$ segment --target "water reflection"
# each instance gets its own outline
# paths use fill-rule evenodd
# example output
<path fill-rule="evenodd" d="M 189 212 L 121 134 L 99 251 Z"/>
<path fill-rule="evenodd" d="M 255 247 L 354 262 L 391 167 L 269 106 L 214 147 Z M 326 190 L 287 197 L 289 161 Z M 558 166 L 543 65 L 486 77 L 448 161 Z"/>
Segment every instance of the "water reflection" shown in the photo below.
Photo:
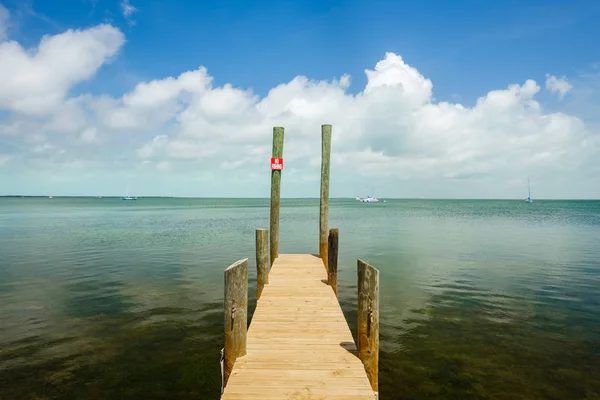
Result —
<path fill-rule="evenodd" d="M 43 399 L 57 398 L 66 399 L 132 399 L 171 398 L 186 399 L 213 398 L 220 390 L 221 379 L 218 364 L 218 350 L 222 344 L 222 322 L 221 303 L 208 302 L 202 309 L 158 308 L 136 313 L 122 313 L 118 315 L 88 317 L 69 321 L 70 325 L 80 328 L 80 335 L 51 338 L 47 336 L 34 336 L 6 344 L 0 351 L 0 367 L 4 370 L 0 376 L 1 398 L 22 399 L 28 398 Z"/>
<path fill-rule="evenodd" d="M 404 334 L 392 335 L 382 330 L 381 342 L 402 343 L 401 349 L 383 345 L 380 360 L 380 382 L 381 398 L 423 399 L 427 398 L 446 399 L 596 399 L 600 394 L 600 349 L 585 336 L 572 331 L 565 335 L 565 321 L 561 324 L 554 324 L 564 316 L 539 310 L 530 318 L 526 315 L 510 312 L 497 295 L 484 295 L 475 288 L 458 283 L 447 290 L 433 295 L 426 306 L 412 311 L 415 317 L 403 321 L 408 327 Z M 396 324 L 393 315 L 382 314 L 382 324 Z"/>

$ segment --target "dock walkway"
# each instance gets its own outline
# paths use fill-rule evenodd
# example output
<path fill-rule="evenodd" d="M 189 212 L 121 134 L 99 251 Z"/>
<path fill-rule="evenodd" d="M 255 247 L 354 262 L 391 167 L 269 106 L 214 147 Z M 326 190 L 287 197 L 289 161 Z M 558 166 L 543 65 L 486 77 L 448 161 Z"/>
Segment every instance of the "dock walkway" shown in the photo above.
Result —
<path fill-rule="evenodd" d="M 271 161 L 271 197 L 269 230 L 256 228 L 256 308 L 248 328 L 248 258 L 237 261 L 224 270 L 224 346 L 221 352 L 222 400 L 256 399 L 267 400 L 372 400 L 378 398 L 379 323 L 379 271 L 363 261 L 357 259 L 357 344 L 354 340 L 339 303 L 337 282 L 339 241 L 339 228 L 328 229 L 329 179 L 332 125 L 321 125 L 322 149 L 318 255 L 302 254 L 279 254 L 279 220 L 281 177 L 283 169 L 283 153 L 284 127 L 273 127 L 273 147 Z"/>
<path fill-rule="evenodd" d="M 327 285 L 327 273 L 321 259 L 312 255 L 281 254 L 275 261 L 269 274 L 269 283 L 265 287 L 259 300 L 247 334 L 247 354 L 236 361 L 223 394 L 222 400 L 247 399 L 323 399 L 374 400 L 374 394 L 361 361 L 358 357 L 355 343 L 332 287 Z"/>

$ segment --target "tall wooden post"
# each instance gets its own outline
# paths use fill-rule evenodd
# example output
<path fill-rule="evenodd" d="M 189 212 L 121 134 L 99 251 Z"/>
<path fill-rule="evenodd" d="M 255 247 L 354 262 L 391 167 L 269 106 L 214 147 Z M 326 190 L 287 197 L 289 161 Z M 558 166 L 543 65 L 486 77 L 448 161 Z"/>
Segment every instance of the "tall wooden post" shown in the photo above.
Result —
<path fill-rule="evenodd" d="M 272 265 L 275 259 L 278 257 L 279 251 L 278 247 L 279 243 L 279 226 L 280 202 L 281 170 L 272 170 L 271 175 L 271 192 L 270 215 L 270 264 Z M 273 135 L 272 158 L 282 158 L 284 138 L 284 127 L 273 127 Z"/>
<path fill-rule="evenodd" d="M 374 392 L 378 393 L 378 370 L 379 348 L 379 271 L 370 265 L 358 259 L 357 265 L 358 279 L 358 354 L 362 362 Z"/>
<path fill-rule="evenodd" d="M 327 269 L 328 283 L 332 288 L 337 298 L 337 275 L 338 265 L 339 235 L 339 230 L 336 228 L 334 228 L 329 230 L 328 245 L 328 258 Z"/>
<path fill-rule="evenodd" d="M 319 231 L 319 255 L 327 269 L 328 258 L 327 254 L 328 246 L 328 212 L 329 190 L 330 166 L 331 140 L 332 126 L 330 125 L 322 125 L 322 149 L 321 172 L 320 208 Z"/>
<path fill-rule="evenodd" d="M 259 299 L 262 293 L 265 284 L 268 284 L 269 280 L 268 251 L 268 229 L 256 229 L 256 255 L 257 277 L 257 294 L 256 298 Z"/>
<path fill-rule="evenodd" d="M 225 292 L 224 309 L 225 313 L 224 324 L 225 333 L 224 358 L 223 387 L 225 387 L 234 365 L 236 358 L 246 355 L 246 349 L 248 310 L 248 259 L 244 259 L 236 262 L 226 269 L 224 273 L 225 283 Z"/>

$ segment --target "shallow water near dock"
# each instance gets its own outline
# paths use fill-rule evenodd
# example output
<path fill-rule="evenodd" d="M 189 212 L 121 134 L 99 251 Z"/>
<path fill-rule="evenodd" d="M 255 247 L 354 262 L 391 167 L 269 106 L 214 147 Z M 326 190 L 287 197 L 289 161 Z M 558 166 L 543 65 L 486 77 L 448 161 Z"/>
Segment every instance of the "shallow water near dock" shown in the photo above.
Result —
<path fill-rule="evenodd" d="M 600 201 L 537 201 L 530 205 L 520 201 L 429 200 L 394 200 L 371 204 L 332 199 L 330 203 L 330 227 L 340 228 L 339 298 L 352 332 L 356 336 L 356 258 L 365 260 L 380 270 L 380 399 L 600 399 Z M 175 199 L 141 198 L 137 201 L 123 201 L 119 198 L 0 198 L 0 399 L 218 399 L 221 385 L 219 359 L 223 341 L 223 270 L 238 259 L 249 258 L 250 315 L 255 305 L 256 279 L 254 255 L 254 228 L 269 228 L 269 199 Z M 318 200 L 284 199 L 281 206 L 280 253 L 315 253 L 318 249 Z"/>

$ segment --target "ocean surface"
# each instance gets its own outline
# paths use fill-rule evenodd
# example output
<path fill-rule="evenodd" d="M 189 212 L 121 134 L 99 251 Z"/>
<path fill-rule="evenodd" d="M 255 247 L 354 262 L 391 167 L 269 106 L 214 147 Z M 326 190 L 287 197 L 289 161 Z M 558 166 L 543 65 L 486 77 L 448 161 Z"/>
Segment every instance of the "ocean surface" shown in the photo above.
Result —
<path fill-rule="evenodd" d="M 339 299 L 352 331 L 356 336 L 356 259 L 363 259 L 380 270 L 380 399 L 600 399 L 600 201 L 497 201 L 389 200 L 385 203 L 367 204 L 349 200 L 330 200 L 330 227 L 340 228 Z M 113 198 L 0 198 L 0 399 L 219 399 L 221 380 L 219 361 L 223 340 L 223 269 L 239 259 L 250 258 L 250 313 L 255 306 L 254 228 L 269 228 L 269 201 L 265 199 L 178 199 L 142 198 L 135 202 Z M 280 253 L 315 253 L 318 249 L 318 200 L 281 200 Z"/>

